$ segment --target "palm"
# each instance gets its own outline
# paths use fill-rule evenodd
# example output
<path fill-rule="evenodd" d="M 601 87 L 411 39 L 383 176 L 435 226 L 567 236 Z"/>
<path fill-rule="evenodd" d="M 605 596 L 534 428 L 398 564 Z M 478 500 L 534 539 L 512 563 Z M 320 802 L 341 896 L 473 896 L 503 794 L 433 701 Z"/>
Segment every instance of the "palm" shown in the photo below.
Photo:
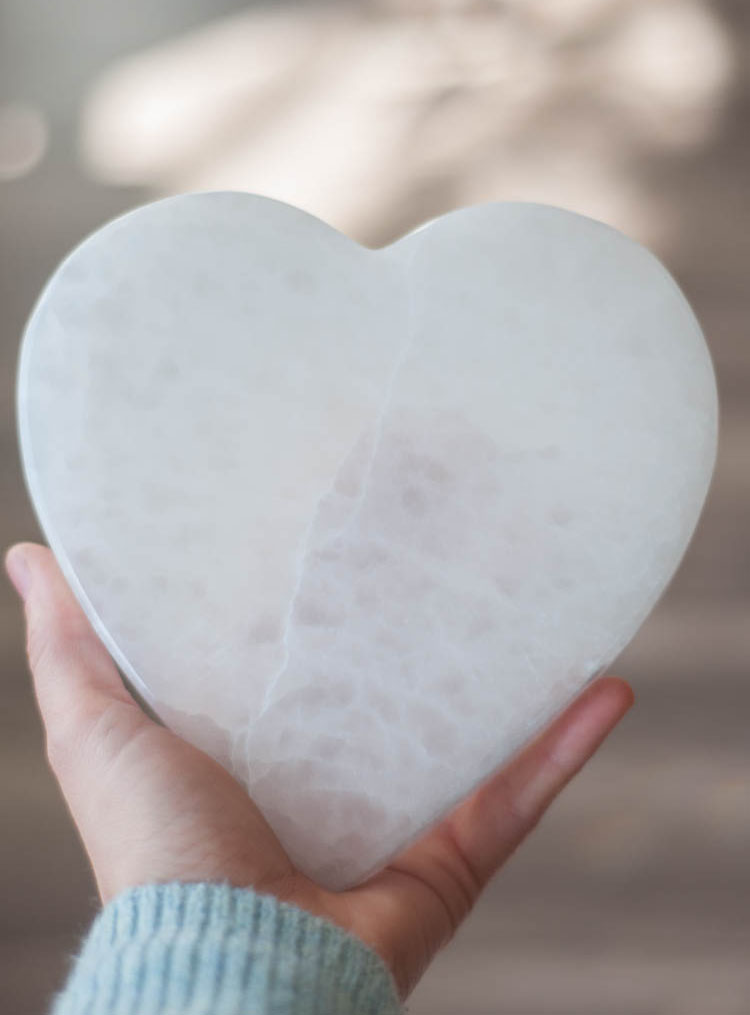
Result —
<path fill-rule="evenodd" d="M 48 754 L 90 858 L 104 900 L 133 885 L 162 881 L 224 881 L 268 892 L 337 923 L 373 947 L 389 964 L 403 995 L 407 994 L 436 951 L 448 940 L 472 906 L 484 885 L 530 830 L 559 791 L 589 757 L 633 701 L 629 685 L 612 677 L 597 681 L 533 743 L 429 833 L 365 884 L 341 893 L 324 890 L 294 868 L 276 836 L 244 789 L 216 762 L 146 716 L 125 689 L 114 666 L 67 587 L 49 550 L 27 545 L 21 550 L 32 565 L 34 587 L 25 589 L 30 662 L 47 735 Z"/>

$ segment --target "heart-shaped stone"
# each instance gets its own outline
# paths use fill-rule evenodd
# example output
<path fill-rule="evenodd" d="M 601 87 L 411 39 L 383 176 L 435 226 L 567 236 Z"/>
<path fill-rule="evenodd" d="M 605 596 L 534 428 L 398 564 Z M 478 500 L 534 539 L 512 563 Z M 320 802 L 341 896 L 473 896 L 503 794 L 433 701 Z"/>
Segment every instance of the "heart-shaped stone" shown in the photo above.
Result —
<path fill-rule="evenodd" d="M 69 582 L 121 668 L 172 727 L 222 761 L 246 785 L 301 868 L 336 888 L 364 878 L 483 779 L 624 647 L 662 592 L 686 548 L 707 491 L 715 455 L 717 404 L 712 366 L 699 326 L 674 281 L 651 254 L 610 228 L 571 213 L 538 205 L 492 204 L 453 212 L 380 251 L 363 248 L 306 213 L 276 201 L 222 192 L 171 198 L 134 211 L 89 237 L 62 265 L 43 293 L 25 335 L 20 366 L 19 413 L 23 461 L 38 516 Z"/>

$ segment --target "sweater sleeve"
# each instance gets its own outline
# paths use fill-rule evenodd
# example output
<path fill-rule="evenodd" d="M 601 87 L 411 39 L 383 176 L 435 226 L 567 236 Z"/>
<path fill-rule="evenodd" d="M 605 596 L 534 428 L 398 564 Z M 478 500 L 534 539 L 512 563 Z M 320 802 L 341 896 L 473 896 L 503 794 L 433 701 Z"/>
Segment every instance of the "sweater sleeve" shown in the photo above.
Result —
<path fill-rule="evenodd" d="M 174 884 L 141 886 L 127 891 L 106 906 L 94 922 L 65 987 L 53 1005 L 52 1015 L 399 1015 L 401 1010 L 393 980 L 383 961 L 364 944 L 335 925 L 272 897 L 222 884 Z"/>

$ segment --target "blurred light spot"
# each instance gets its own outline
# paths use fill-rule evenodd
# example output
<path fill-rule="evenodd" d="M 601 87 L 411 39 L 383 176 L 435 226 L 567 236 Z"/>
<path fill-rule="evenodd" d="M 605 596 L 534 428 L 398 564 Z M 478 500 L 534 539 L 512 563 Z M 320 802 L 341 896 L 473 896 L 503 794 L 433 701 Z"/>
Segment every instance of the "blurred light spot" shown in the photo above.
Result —
<path fill-rule="evenodd" d="M 690 105 L 710 99 L 725 85 L 729 69 L 729 47 L 724 32 L 713 14 L 705 6 L 681 1 L 634 8 L 612 51 L 612 56 L 618 65 L 616 69 L 625 75 L 633 88 L 642 90 L 649 98 L 681 105 Z"/>
<path fill-rule="evenodd" d="M 216 150 L 224 147 L 226 136 L 251 135 L 259 129 L 256 116 L 263 120 L 265 106 L 271 106 L 297 68 L 310 59 L 319 31 L 293 10 L 268 12 L 251 11 L 204 27 L 179 38 L 114 63 L 98 80 L 83 106 L 80 144 L 83 160 L 98 177 L 113 183 L 165 182 L 186 166 L 212 160 Z M 324 31 L 326 19 L 321 13 L 319 30 Z"/>
<path fill-rule="evenodd" d="M 33 106 L 13 103 L 0 106 L 0 181 L 8 181 L 22 177 L 30 173 L 41 160 L 46 150 L 48 135 L 46 122 L 41 112 Z"/>
<path fill-rule="evenodd" d="M 632 6 L 606 53 L 606 76 L 619 94 L 621 101 L 639 117 L 642 127 L 649 129 L 664 142 L 691 143 L 701 140 L 717 119 L 716 114 L 729 81 L 731 66 L 730 41 L 719 21 L 706 5 L 682 0 L 665 1 Z"/>

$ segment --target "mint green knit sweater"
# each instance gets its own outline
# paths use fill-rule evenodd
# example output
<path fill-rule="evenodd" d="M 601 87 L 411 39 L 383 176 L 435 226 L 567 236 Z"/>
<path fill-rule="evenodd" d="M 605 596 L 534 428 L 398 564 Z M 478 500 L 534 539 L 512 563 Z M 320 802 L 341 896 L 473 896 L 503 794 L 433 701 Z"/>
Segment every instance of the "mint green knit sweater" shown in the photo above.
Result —
<path fill-rule="evenodd" d="M 65 987 L 53 1005 L 53 1015 L 398 1015 L 401 1010 L 392 977 L 381 959 L 363 943 L 332 924 L 269 896 L 220 884 L 171 884 L 132 888 L 107 905 L 94 922 Z"/>

